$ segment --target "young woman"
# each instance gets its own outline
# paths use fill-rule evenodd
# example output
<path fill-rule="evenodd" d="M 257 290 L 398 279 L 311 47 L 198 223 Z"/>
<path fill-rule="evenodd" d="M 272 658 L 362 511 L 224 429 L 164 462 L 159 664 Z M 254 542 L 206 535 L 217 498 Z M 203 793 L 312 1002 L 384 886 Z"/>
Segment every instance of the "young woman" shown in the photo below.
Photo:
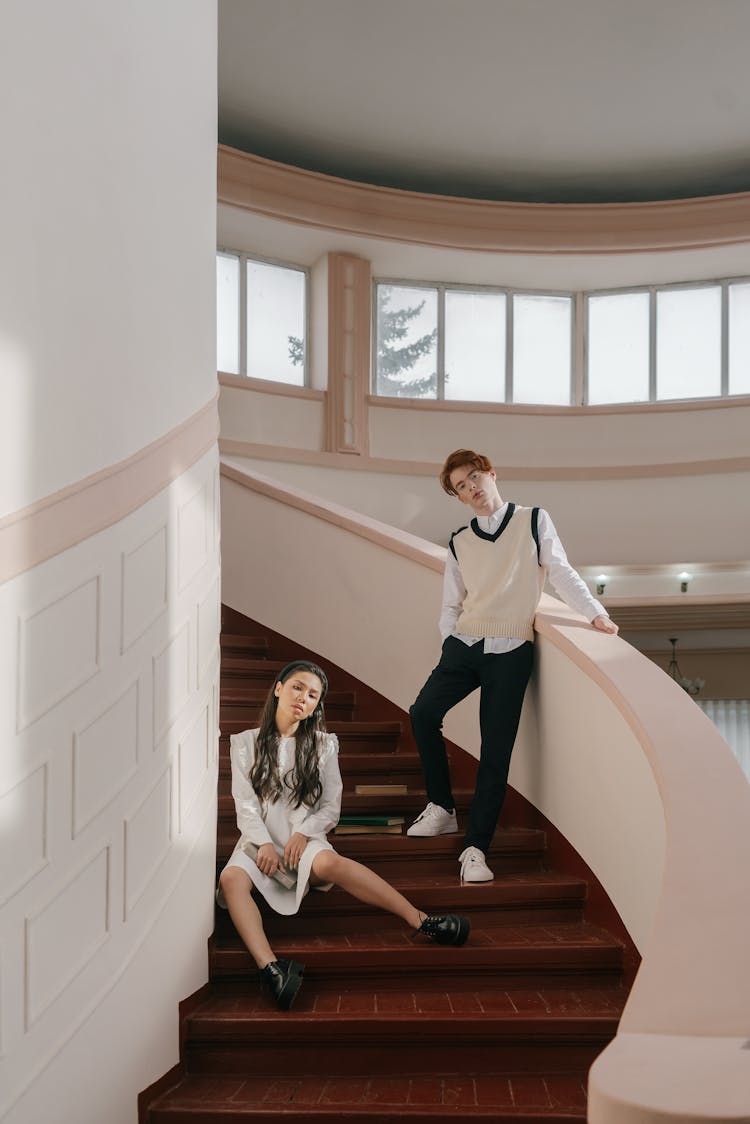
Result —
<path fill-rule="evenodd" d="M 338 822 L 343 788 L 338 763 L 337 737 L 325 731 L 323 702 L 328 686 L 324 671 L 309 661 L 294 661 L 281 670 L 267 697 L 259 728 L 231 736 L 232 793 L 235 801 L 240 839 L 220 877 L 219 904 L 225 904 L 237 929 L 281 1009 L 288 1010 L 300 987 L 304 965 L 292 960 L 278 960 L 270 946 L 252 892 L 255 888 L 279 914 L 296 914 L 309 887 L 327 890 L 335 883 L 363 902 L 378 906 L 401 917 L 412 929 L 441 944 L 462 945 L 471 930 L 468 919 L 457 915 L 427 916 L 380 877 L 362 864 L 337 854 L 325 836 Z"/>

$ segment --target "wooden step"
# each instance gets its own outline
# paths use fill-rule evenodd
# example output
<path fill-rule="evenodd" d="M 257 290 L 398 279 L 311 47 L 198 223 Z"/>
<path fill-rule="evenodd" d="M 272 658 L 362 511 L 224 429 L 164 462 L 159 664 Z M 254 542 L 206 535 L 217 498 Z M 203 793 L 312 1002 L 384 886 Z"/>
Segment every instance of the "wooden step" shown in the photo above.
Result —
<path fill-rule="evenodd" d="M 426 791 L 420 787 L 408 793 L 359 794 L 352 790 L 345 788 L 342 800 L 341 813 L 347 815 L 403 815 L 406 820 L 404 831 L 425 807 L 427 802 Z M 223 826 L 235 822 L 235 806 L 231 795 L 221 795 L 219 799 L 219 823 Z M 456 789 L 453 793 L 459 818 L 467 813 L 473 796 L 473 791 Z M 420 775 L 417 782 L 421 785 L 424 781 Z"/>
<path fill-rule="evenodd" d="M 402 724 L 396 721 L 364 722 L 334 720 L 327 722 L 327 729 L 338 737 L 340 753 L 355 752 L 396 752 L 402 733 Z M 242 720 L 232 719 L 221 720 L 220 750 L 229 747 L 229 735 L 242 732 L 252 727 Z"/>
<path fill-rule="evenodd" d="M 266 637 L 220 632 L 220 644 L 222 655 L 222 661 L 228 656 L 232 656 L 244 658 L 261 659 L 267 658 L 269 647 Z"/>
<path fill-rule="evenodd" d="M 441 876 L 447 872 L 458 879 L 458 857 L 464 847 L 463 820 L 459 816 L 459 833 L 423 838 L 414 838 L 403 835 L 343 835 L 329 837 L 339 853 L 360 861 L 390 880 L 395 873 L 402 872 L 406 862 L 410 876 L 432 873 Z M 546 850 L 546 839 L 544 831 L 522 828 L 499 828 L 488 850 L 488 862 L 495 875 L 540 869 Z M 226 823 L 217 836 L 217 868 L 221 869 L 234 848 L 238 837 L 236 825 L 230 829 Z"/>
<path fill-rule="evenodd" d="M 381 784 L 392 783 L 406 783 L 411 788 L 419 788 L 423 783 L 423 774 L 419 754 L 399 751 L 395 753 L 369 753 L 361 754 L 350 752 L 340 755 L 340 765 L 345 791 L 350 791 L 359 783 Z M 227 749 L 220 754 L 219 773 L 219 795 L 229 794 L 231 790 L 231 768 Z"/>
<path fill-rule="evenodd" d="M 224 994 L 220 988 L 185 1020 L 185 1053 L 188 1073 L 229 1073 L 296 1076 L 330 1073 L 332 1058 L 339 1073 L 384 1073 L 390 1076 L 471 1072 L 497 1073 L 560 1071 L 584 1071 L 616 1033 L 625 993 L 614 988 L 533 988 L 503 987 L 500 982 L 487 989 L 485 976 L 480 989 L 466 992 L 443 987 L 415 990 L 414 981 L 396 991 L 369 988 L 321 990 L 307 968 L 301 990 L 291 1011 L 278 1011 L 269 996 L 261 994 L 255 978 L 243 996 Z"/>
<path fill-rule="evenodd" d="M 350 1124 L 395 1123 L 405 1117 L 421 1124 L 472 1119 L 523 1124 L 565 1124 L 586 1121 L 586 1072 L 537 1075 L 523 1074 L 472 1073 L 394 1077 L 374 1074 L 371 1069 L 360 1075 L 320 1075 L 279 1077 L 241 1074 L 220 1076 L 188 1075 L 151 1107 L 149 1124 L 215 1124 L 218 1118 L 228 1124 L 280 1119 L 286 1124 L 301 1124 L 313 1118 L 318 1124 L 331 1124 L 342 1120 Z"/>
<path fill-rule="evenodd" d="M 287 935 L 276 938 L 274 949 L 277 956 L 297 959 L 306 965 L 306 980 L 319 989 L 384 990 L 403 989 L 408 979 L 411 987 L 432 990 L 449 982 L 452 990 L 471 990 L 488 985 L 528 987 L 546 980 L 564 984 L 572 976 L 579 985 L 605 981 L 607 985 L 614 983 L 622 965 L 623 946 L 611 935 L 584 922 L 510 926 L 498 924 L 472 928 L 470 940 L 461 948 L 439 946 L 403 927 L 400 931 L 371 927 L 364 932 L 328 935 L 324 938 L 298 934 L 290 927 Z M 210 966 L 212 980 L 253 977 L 257 974 L 254 963 L 238 936 L 215 938 L 210 949 Z"/>
<path fill-rule="evenodd" d="M 282 660 L 260 659 L 238 655 L 223 654 L 221 661 L 221 677 L 223 681 L 241 679 L 247 682 L 253 681 L 268 687 L 272 685 L 277 675 L 293 658 Z"/>
<path fill-rule="evenodd" d="M 550 872 L 529 872 L 522 875 L 507 875 L 486 883 L 463 885 L 454 877 L 443 876 L 401 877 L 392 879 L 391 884 L 424 911 L 432 913 L 450 912 L 467 914 L 475 927 L 495 924 L 512 925 L 533 923 L 545 925 L 561 921 L 579 921 L 586 894 L 586 881 Z M 333 933 L 357 933 L 374 928 L 384 931 L 402 931 L 403 923 L 398 917 L 358 901 L 343 890 L 335 888 L 326 893 L 311 892 L 306 898 L 302 910 L 292 918 L 281 916 L 269 907 L 261 897 L 257 899 L 263 918 L 264 929 L 271 938 L 286 934 L 293 936 L 326 936 Z M 228 912 L 217 907 L 215 938 L 234 938 L 234 928 Z"/>
<path fill-rule="evenodd" d="M 258 726 L 261 712 L 268 694 L 267 690 L 259 689 L 256 684 L 245 685 L 240 680 L 229 680 L 226 685 L 222 684 L 220 695 L 220 719 L 241 719 L 247 724 L 242 728 L 254 728 Z M 330 691 L 326 696 L 324 706 L 326 714 L 329 718 L 352 721 L 356 699 L 355 693 L 350 691 Z"/>

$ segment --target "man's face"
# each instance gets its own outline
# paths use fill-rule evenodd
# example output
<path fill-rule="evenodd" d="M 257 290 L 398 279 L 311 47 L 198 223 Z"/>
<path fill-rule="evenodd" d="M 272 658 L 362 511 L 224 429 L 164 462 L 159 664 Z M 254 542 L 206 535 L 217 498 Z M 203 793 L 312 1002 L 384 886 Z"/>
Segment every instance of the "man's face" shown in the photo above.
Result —
<path fill-rule="evenodd" d="M 495 510 L 501 500 L 496 484 L 496 475 L 494 471 L 484 472 L 469 464 L 460 466 L 452 471 L 449 478 L 451 485 L 460 501 L 468 505 L 478 514 L 488 513 Z"/>

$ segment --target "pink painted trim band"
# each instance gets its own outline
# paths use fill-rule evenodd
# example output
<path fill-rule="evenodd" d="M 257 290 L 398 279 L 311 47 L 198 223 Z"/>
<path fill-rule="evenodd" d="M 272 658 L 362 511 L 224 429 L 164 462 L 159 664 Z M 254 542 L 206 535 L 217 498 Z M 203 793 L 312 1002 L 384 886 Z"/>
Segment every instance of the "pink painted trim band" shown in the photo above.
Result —
<path fill-rule="evenodd" d="M 192 416 L 158 439 L 124 460 L 99 471 L 0 520 L 0 583 L 7 581 L 117 522 L 149 500 L 185 471 L 217 443 L 218 435 L 218 390 L 216 395 Z"/>
<path fill-rule="evenodd" d="M 590 480 L 595 472 L 597 479 L 630 479 L 725 474 L 750 471 L 750 456 L 699 461 L 635 465 L 617 465 L 563 466 L 557 465 L 526 467 L 496 465 L 498 478 L 502 481 Z M 394 473 L 438 478 L 441 466 L 437 463 L 397 460 L 274 446 L 231 439 L 220 439 L 220 450 L 223 454 L 251 457 L 291 463 L 305 464 L 373 472 Z"/>
<path fill-rule="evenodd" d="M 218 201 L 276 219 L 323 229 L 415 244 L 486 252 L 565 253 L 629 253 L 680 250 L 750 242 L 750 193 L 630 204 L 533 204 L 475 200 L 405 191 L 358 183 L 281 164 L 225 146 L 218 146 Z"/>
<path fill-rule="evenodd" d="M 750 396 L 746 395 L 705 399 L 685 399 L 670 401 L 627 403 L 616 403 L 605 405 L 579 405 L 561 406 L 514 403 L 480 402 L 471 400 L 414 399 L 372 395 L 367 396 L 368 406 L 389 409 L 410 409 L 458 413 L 489 413 L 523 415 L 548 415 L 562 417 L 574 416 L 635 414 L 673 412 L 693 412 L 697 410 L 750 407 Z"/>
<path fill-rule="evenodd" d="M 221 386 L 291 397 L 320 401 L 326 401 L 326 391 L 305 387 L 299 387 L 274 381 L 222 372 L 218 372 L 218 381 Z"/>

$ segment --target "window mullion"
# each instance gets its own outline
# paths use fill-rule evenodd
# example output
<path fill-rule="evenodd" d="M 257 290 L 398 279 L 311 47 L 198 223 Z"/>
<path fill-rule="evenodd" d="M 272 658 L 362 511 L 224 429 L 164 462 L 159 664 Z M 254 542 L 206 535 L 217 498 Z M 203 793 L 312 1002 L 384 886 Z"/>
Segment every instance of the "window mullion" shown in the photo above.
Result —
<path fill-rule="evenodd" d="M 508 291 L 506 297 L 506 344 L 505 383 L 505 400 L 508 404 L 513 402 L 513 316 L 514 292 Z"/>
<path fill-rule="evenodd" d="M 436 396 L 439 401 L 445 399 L 445 285 L 438 285 L 437 318 L 437 369 L 436 373 L 437 377 Z"/>
<path fill-rule="evenodd" d="M 585 364 L 584 331 L 585 320 L 584 311 L 584 294 L 579 291 L 574 294 L 572 309 L 573 322 L 571 335 L 572 339 L 571 401 L 574 406 L 584 405 L 585 400 Z"/>
<path fill-rule="evenodd" d="M 247 376 L 248 369 L 247 358 L 247 272 L 248 256 L 244 253 L 240 253 L 240 281 L 239 290 L 240 312 L 239 320 L 240 332 L 240 374 Z"/>
<path fill-rule="evenodd" d="M 729 283 L 725 280 L 721 285 L 721 386 L 720 393 L 722 397 L 727 397 L 729 393 Z"/>
<path fill-rule="evenodd" d="M 657 353 L 657 300 L 655 287 L 649 287 L 649 401 L 654 402 L 657 396 L 657 379 L 656 375 Z"/>

